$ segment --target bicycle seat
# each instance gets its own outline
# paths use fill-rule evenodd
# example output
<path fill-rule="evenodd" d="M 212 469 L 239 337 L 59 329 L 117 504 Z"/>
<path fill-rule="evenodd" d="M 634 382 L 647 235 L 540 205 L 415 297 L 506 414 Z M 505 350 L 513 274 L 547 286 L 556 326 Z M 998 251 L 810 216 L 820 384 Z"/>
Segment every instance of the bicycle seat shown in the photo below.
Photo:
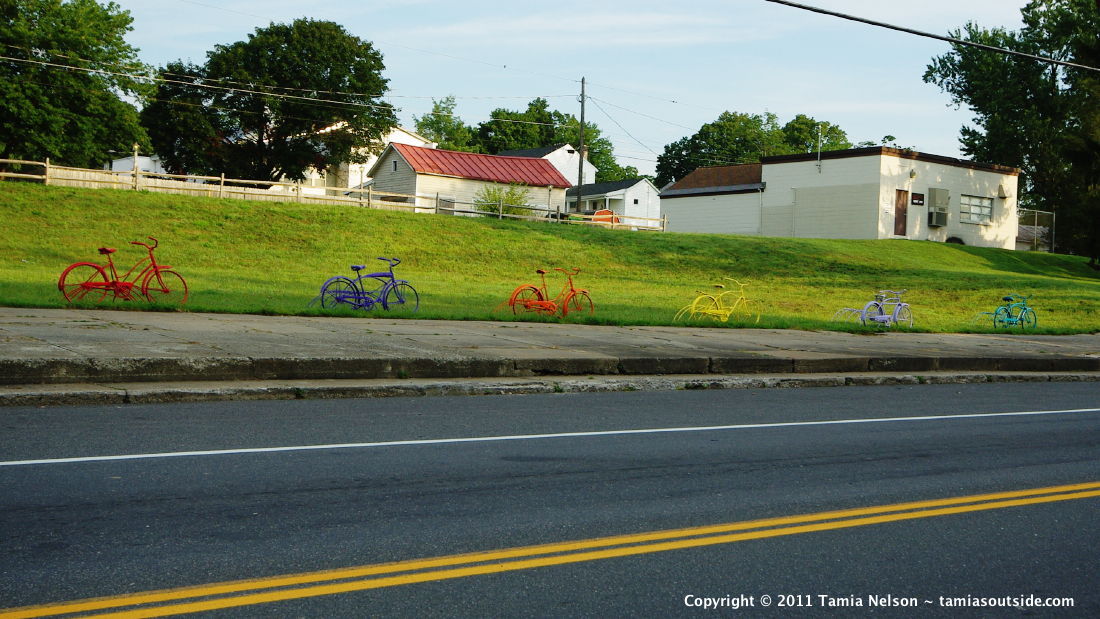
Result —
<path fill-rule="evenodd" d="M 108 255 L 116 252 L 117 250 L 118 249 L 112 248 L 102 247 L 98 249 L 99 253 L 103 255 Z"/>
<path fill-rule="evenodd" d="M 543 269 L 538 269 L 537 268 L 536 273 L 541 274 L 545 274 L 549 271 L 547 271 Z"/>
<path fill-rule="evenodd" d="M 357 272 L 362 270 L 366 268 L 365 265 L 351 265 L 350 267 L 353 271 Z"/>
<path fill-rule="evenodd" d="M 1014 300 L 1013 297 L 1009 296 L 1006 296 L 1001 299 L 1006 302 L 1011 302 Z"/>

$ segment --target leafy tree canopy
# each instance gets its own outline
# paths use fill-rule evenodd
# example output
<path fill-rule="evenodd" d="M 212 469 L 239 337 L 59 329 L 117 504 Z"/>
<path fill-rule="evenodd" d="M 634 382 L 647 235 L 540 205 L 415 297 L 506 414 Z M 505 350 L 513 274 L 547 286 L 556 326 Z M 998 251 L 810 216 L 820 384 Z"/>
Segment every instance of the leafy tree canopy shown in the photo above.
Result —
<path fill-rule="evenodd" d="M 781 127 L 775 114 L 754 115 L 725 111 L 713 122 L 705 124 L 694 134 L 667 145 L 658 159 L 656 184 L 660 187 L 681 178 L 699 167 L 758 162 L 764 156 L 811 152 L 816 151 L 820 126 L 823 150 L 838 150 L 852 147 L 845 132 L 832 123 L 821 121 L 800 114 Z"/>
<path fill-rule="evenodd" d="M 431 114 L 415 119 L 418 133 L 439 143 L 439 148 L 469 152 L 496 154 L 504 151 L 529 149 L 565 143 L 579 146 L 579 120 L 572 115 L 551 109 L 546 99 L 537 98 L 529 103 L 526 110 L 521 111 L 499 108 L 490 112 L 490 119 L 480 123 L 476 129 L 466 125 L 454 115 L 454 97 L 447 97 L 440 101 L 435 101 Z M 586 178 L 585 183 L 612 181 L 640 177 L 634 166 L 621 166 L 614 156 L 614 147 L 610 140 L 603 136 L 597 126 L 586 122 L 584 142 L 589 161 L 597 168 L 596 179 Z"/>
<path fill-rule="evenodd" d="M 161 75 L 174 81 L 161 84 L 155 101 L 142 110 L 141 120 L 148 129 L 155 148 L 171 170 L 203 174 L 226 173 L 230 177 L 259 180 L 302 179 L 310 169 L 325 171 L 342 162 L 362 162 L 381 146 L 381 139 L 397 123 L 394 109 L 381 101 L 389 82 L 381 76 L 384 67 L 382 56 L 370 43 L 349 34 L 334 22 L 299 19 L 290 24 L 274 24 L 257 30 L 246 40 L 213 48 L 202 67 L 175 61 L 161 70 Z"/>
<path fill-rule="evenodd" d="M 3 55 L 17 60 L 0 60 L 0 157 L 52 161 L 79 167 L 97 167 L 121 153 L 130 153 L 134 143 L 148 144 L 147 136 L 139 124 L 137 110 L 119 97 L 125 95 L 140 97 L 150 90 L 141 80 L 120 74 L 142 74 L 148 70 L 138 62 L 137 50 L 125 43 L 123 36 L 131 29 L 132 17 L 112 2 L 102 5 L 93 0 L 5 0 L 0 1 L 0 49 Z M 59 68 L 41 63 L 59 64 L 114 73 Z"/>
<path fill-rule="evenodd" d="M 1098 96 L 1096 72 L 1064 67 L 1027 58 L 955 44 L 950 53 L 934 58 L 924 74 L 924 81 L 935 84 L 950 95 L 955 106 L 966 106 L 973 114 L 973 124 L 960 128 L 961 151 L 971 159 L 1021 167 L 1020 203 L 1024 206 L 1057 212 L 1059 248 L 1090 253 L 1095 264 L 1100 253 L 1100 206 L 1096 197 L 1097 169 Z M 1095 67 L 1100 66 L 1100 8 L 1094 0 L 1035 0 L 1021 9 L 1024 27 L 1017 31 L 986 29 L 971 23 L 949 34 L 956 38 Z"/>
<path fill-rule="evenodd" d="M 437 143 L 439 149 L 467 152 L 481 152 L 480 144 L 476 142 L 477 130 L 462 122 L 454 113 L 456 104 L 454 96 L 448 96 L 440 100 L 433 100 L 433 108 L 430 113 L 420 117 L 414 117 L 417 133 Z"/>

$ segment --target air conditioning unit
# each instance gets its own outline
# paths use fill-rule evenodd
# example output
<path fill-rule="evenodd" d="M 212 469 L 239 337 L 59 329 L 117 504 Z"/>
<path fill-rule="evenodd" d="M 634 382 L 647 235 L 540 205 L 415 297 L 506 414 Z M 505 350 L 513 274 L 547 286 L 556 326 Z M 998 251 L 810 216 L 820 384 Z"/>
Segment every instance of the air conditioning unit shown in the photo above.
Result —
<path fill-rule="evenodd" d="M 933 209 L 928 211 L 928 225 L 931 227 L 943 227 L 947 225 L 947 214 L 946 209 Z"/>

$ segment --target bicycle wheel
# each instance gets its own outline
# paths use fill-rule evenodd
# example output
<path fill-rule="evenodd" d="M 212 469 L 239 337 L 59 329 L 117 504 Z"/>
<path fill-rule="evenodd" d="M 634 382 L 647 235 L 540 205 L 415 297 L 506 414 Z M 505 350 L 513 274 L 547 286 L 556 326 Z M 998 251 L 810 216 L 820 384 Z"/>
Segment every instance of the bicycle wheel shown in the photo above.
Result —
<path fill-rule="evenodd" d="M 1019 323 L 1023 329 L 1033 329 L 1037 327 L 1037 315 L 1035 311 L 1030 308 L 1023 308 L 1019 317 Z"/>
<path fill-rule="evenodd" d="M 354 282 L 345 277 L 334 277 L 325 283 L 322 288 L 320 295 L 322 308 L 331 309 L 343 304 L 350 305 L 354 307 L 358 307 L 359 292 Z"/>
<path fill-rule="evenodd" d="M 159 270 L 154 273 L 150 273 L 143 282 L 141 290 L 142 294 L 150 303 L 182 305 L 188 300 L 189 291 L 186 281 L 177 272 L 170 270 Z"/>
<path fill-rule="evenodd" d="M 747 323 L 758 324 L 761 316 L 761 304 L 754 300 L 745 299 L 736 305 L 733 309 L 732 314 L 737 321 Z"/>
<path fill-rule="evenodd" d="M 673 320 L 675 322 L 685 320 L 691 316 L 693 304 L 688 304 L 682 308 L 674 315 Z"/>
<path fill-rule="evenodd" d="M 409 284 L 405 282 L 399 282 L 388 288 L 385 292 L 381 301 L 384 309 L 391 310 L 403 310 L 413 312 L 417 312 L 419 305 L 419 297 L 417 291 Z"/>
<path fill-rule="evenodd" d="M 911 328 L 913 325 L 913 316 L 909 305 L 905 304 L 900 304 L 897 309 L 894 316 L 894 322 L 898 325 L 902 325 Z"/>
<path fill-rule="evenodd" d="M 864 308 L 861 315 L 861 322 L 865 325 L 877 325 L 882 324 L 881 318 L 885 315 L 881 304 L 876 301 L 871 301 Z"/>
<path fill-rule="evenodd" d="M 564 300 L 561 307 L 562 316 L 564 317 L 571 313 L 581 313 L 594 314 L 594 305 L 587 291 L 579 290 L 568 294 Z"/>
<path fill-rule="evenodd" d="M 723 312 L 716 297 L 709 295 L 701 295 L 693 301 L 691 313 L 691 318 L 708 317 L 717 321 L 725 321 L 728 317 L 728 313 Z"/>
<path fill-rule="evenodd" d="M 538 312 L 540 311 L 540 306 L 531 302 L 544 301 L 541 291 L 533 285 L 524 285 L 516 289 L 512 294 L 508 302 L 511 306 L 515 314 Z"/>
<path fill-rule="evenodd" d="M 58 286 L 64 297 L 71 304 L 79 301 L 102 302 L 109 291 L 108 286 L 108 279 L 102 267 L 94 263 L 80 262 L 71 265 L 64 270 L 59 279 Z"/>
<path fill-rule="evenodd" d="M 1002 306 L 995 311 L 993 318 L 993 323 L 995 328 L 1005 328 L 1009 326 L 1009 319 L 1010 315 L 1008 307 Z"/>

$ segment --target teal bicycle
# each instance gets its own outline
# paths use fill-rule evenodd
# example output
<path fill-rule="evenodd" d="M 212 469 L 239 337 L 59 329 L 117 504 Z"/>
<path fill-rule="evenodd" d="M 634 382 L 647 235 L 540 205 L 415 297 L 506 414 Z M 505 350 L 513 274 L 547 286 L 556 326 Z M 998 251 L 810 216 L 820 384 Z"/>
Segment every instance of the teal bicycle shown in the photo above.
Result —
<path fill-rule="evenodd" d="M 1035 310 L 1026 304 L 1028 297 L 1017 294 L 1010 294 L 1001 299 L 1006 303 L 993 311 L 993 323 L 995 327 L 1006 328 L 1018 326 L 1024 329 L 1034 329 L 1037 325 L 1037 316 Z"/>

